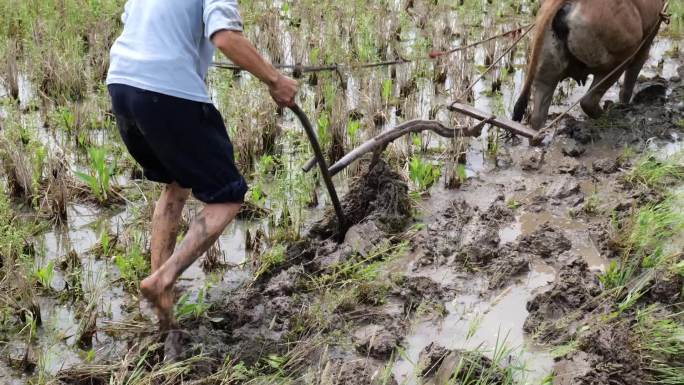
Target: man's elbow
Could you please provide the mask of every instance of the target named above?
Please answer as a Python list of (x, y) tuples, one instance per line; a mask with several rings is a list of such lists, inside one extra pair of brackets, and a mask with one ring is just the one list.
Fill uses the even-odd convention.
[(235, 46), (235, 42), (243, 37), (242, 32), (229, 30), (221, 30), (213, 34), (212, 41), (216, 48), (224, 52), (230, 49)]

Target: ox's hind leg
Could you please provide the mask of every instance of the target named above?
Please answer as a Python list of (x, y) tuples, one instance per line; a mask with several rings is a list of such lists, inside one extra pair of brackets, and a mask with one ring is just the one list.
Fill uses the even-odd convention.
[(627, 104), (631, 102), (634, 89), (639, 75), (649, 57), (650, 50), (655, 36), (653, 36), (641, 49), (627, 68), (625, 72), (624, 82), (621, 90), (620, 97), (621, 103)]
[(609, 77), (607, 76), (610, 74), (595, 74), (590, 90), (582, 99), (580, 103), (583, 110), (588, 116), (595, 119), (600, 117), (603, 113), (603, 110), (600, 105), (600, 101), (605, 94), (619, 79), (623, 71), (618, 71)]
[(557, 38), (554, 33), (548, 33), (545, 39), (543, 52), (537, 74), (533, 83), (533, 107), (530, 119), (530, 124), (534, 130), (538, 130), (542, 128), (546, 120), (555, 90), (561, 80), (565, 77), (569, 61), (567, 56), (567, 52), (562, 41)]

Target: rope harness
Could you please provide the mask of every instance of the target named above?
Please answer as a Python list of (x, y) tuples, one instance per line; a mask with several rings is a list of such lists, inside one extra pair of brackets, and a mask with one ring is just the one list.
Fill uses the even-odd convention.
[[(293, 71), (292, 72), (297, 74), (334, 71), (339, 72), (343, 70), (351, 71), (356, 70), (395, 66), (421, 62), (434, 61), (445, 56), (470, 49), (500, 38), (517, 35), (524, 30), (528, 30), (525, 34), (535, 25), (531, 24), (498, 34), (480, 41), (451, 49), (447, 51), (431, 51), (427, 57), (420, 57), (412, 59), (399, 58), (399, 59), (368, 63), (342, 64), (336, 64), (317, 66), (312, 66), (297, 64), (272, 64), (276, 69)], [(239, 66), (226, 62), (213, 62), (212, 67), (237, 71), (243, 70)]]

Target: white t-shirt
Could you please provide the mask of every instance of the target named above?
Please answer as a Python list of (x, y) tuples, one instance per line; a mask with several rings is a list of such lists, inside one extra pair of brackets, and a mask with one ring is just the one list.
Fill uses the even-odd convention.
[(123, 84), (189, 100), (207, 103), (211, 102), (205, 80), (215, 49), (210, 39), (213, 34), (221, 30), (242, 31), (242, 23), (238, 8), (237, 0), (128, 0), (122, 18), (124, 25), (123, 33), (114, 43), (110, 53), (110, 66), (106, 84)]

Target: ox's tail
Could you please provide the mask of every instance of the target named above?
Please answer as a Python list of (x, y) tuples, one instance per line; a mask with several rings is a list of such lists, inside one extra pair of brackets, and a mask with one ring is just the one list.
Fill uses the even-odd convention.
[(527, 74), (521, 94), (514, 107), (513, 120), (518, 122), (522, 121), (523, 116), (528, 106), (533, 82), (536, 75), (542, 53), (546, 31), (548, 30), (555, 16), (568, 0), (546, 0), (542, 6), (537, 17), (535, 36), (533, 42), (527, 70)]

